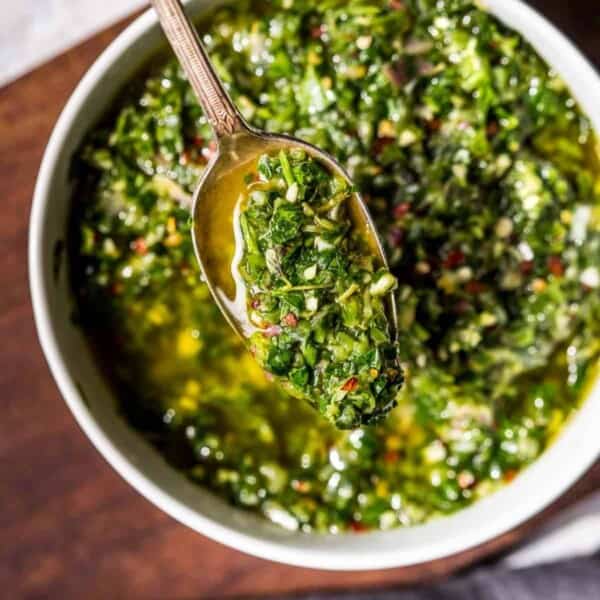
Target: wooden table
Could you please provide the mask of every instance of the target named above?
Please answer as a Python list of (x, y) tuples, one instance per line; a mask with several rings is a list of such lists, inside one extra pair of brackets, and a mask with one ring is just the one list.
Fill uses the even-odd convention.
[[(33, 324), (26, 273), (26, 249), (29, 212), (34, 181), (46, 141), (62, 106), (85, 70), (124, 26), (123, 22), (56, 59), (0, 91), (0, 196), (3, 208), (0, 223), (0, 340), (0, 396), (3, 410), (0, 419), (0, 596), (11, 599), (24, 597), (67, 598), (225, 597), (293, 593), (314, 589), (386, 586), (426, 581), (444, 575), (489, 556), (524, 538), (533, 528), (565, 506), (600, 486), (600, 463), (568, 495), (531, 522), (497, 540), (456, 557), (413, 568), (351, 574), (322, 572), (283, 566), (247, 556), (208, 540), (179, 524), (147, 502), (114, 473), (81, 432), (60, 397), (39, 348)], [(564, 29), (596, 64), (600, 66), (600, 9), (595, 2), (584, 0), (537, 0), (533, 3)]]

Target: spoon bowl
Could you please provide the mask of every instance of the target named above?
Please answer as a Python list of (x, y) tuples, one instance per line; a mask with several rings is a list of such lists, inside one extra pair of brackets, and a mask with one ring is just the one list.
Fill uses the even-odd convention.
[[(313, 145), (293, 137), (259, 132), (244, 124), (240, 131), (221, 139), (218, 150), (195, 191), (192, 210), (193, 222), (193, 241), (197, 259), (204, 277), (215, 300), (231, 326), (245, 339), (257, 329), (247, 318), (245, 288), (237, 272), (239, 240), (241, 235), (238, 230), (236, 215), (239, 211), (238, 200), (245, 187), (244, 176), (255, 169), (257, 158), (264, 154), (275, 154), (282, 150), (300, 149), (327, 168), (331, 174), (342, 178), (352, 185), (349, 175), (333, 157)], [(367, 208), (360, 194), (354, 191), (347, 204), (348, 213), (356, 229), (362, 232), (372, 254), (376, 257), (379, 267), (387, 267), (387, 261), (380, 238)], [(388, 312), (395, 335), (397, 323), (396, 305), (393, 294), (389, 294)]]

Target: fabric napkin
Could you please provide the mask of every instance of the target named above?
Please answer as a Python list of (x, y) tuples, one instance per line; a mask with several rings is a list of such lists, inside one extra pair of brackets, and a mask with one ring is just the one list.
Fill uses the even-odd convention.
[(557, 563), (516, 570), (512, 570), (504, 566), (489, 568), (480, 568), (467, 575), (453, 578), (441, 584), (421, 588), (377, 591), (345, 592), (329, 594), (317, 593), (302, 597), (302, 600), (600, 600), (600, 558), (582, 558)]

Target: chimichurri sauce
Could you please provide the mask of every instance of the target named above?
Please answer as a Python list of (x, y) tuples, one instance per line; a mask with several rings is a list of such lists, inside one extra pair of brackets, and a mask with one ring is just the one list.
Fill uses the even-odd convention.
[(80, 187), (74, 200), (72, 259), (80, 322), (104, 360), (128, 419), (185, 475), (235, 504), (258, 511), (286, 528), (310, 531), (385, 529), (418, 523), (452, 512), (496, 490), (542, 453), (580, 402), (600, 355), (600, 189), (591, 126), (562, 82), (521, 37), (466, 0), (326, 0), (319, 2), (285, 0), (237, 4), (214, 13), (201, 28), (204, 42), (243, 115), (259, 128), (299, 136), (334, 154), (344, 163), (376, 218), (398, 286), (400, 359), (407, 379), (388, 418), (378, 425), (338, 432), (303, 401), (288, 397), (270, 382), (222, 318), (199, 277), (190, 240), (189, 197), (215, 147), (208, 127), (178, 67), (172, 62), (153, 67), (119, 102), (81, 151)]
[(364, 424), (372, 424), (384, 418), (394, 406), (402, 381), (397, 349), (386, 312), (385, 298), (398, 283), (386, 268), (377, 268), (378, 257), (370, 247), (360, 224), (353, 223), (349, 206), (354, 192), (346, 180), (329, 172), (326, 167), (299, 148), (259, 156), (255, 171), (245, 173), (246, 188), (238, 200), (236, 227), (239, 231), (241, 258), (231, 266), (241, 277), (241, 291), (246, 300), (246, 313), (254, 331), (248, 340), (251, 351), (260, 364), (291, 395), (309, 402), (330, 422), (340, 429), (352, 429)]

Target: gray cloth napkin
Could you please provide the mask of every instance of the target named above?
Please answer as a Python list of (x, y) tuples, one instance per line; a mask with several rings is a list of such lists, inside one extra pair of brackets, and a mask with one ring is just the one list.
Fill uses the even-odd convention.
[(481, 567), (467, 575), (454, 577), (446, 582), (431, 586), (408, 589), (351, 592), (317, 593), (295, 598), (303, 600), (541, 600), (600, 600), (600, 558), (581, 558), (562, 562), (517, 570), (511, 570), (505, 567)]

